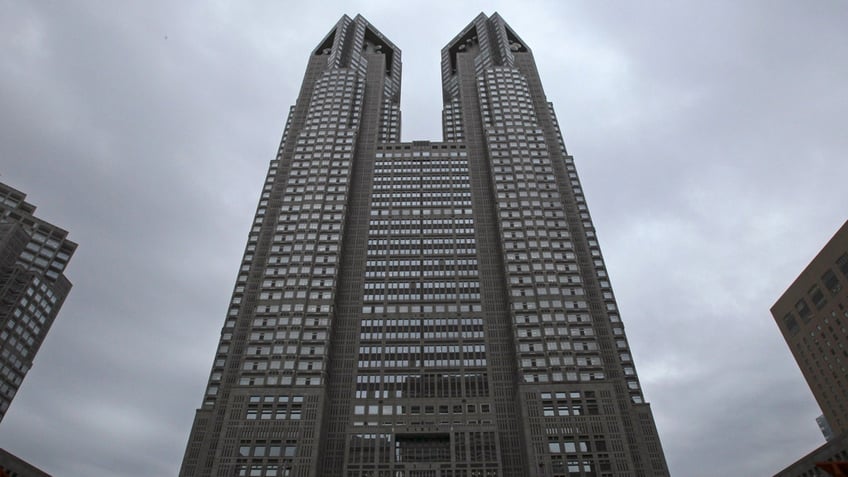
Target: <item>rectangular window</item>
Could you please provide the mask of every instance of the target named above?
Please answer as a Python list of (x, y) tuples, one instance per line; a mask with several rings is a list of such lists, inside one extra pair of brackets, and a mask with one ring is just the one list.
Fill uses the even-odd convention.
[(822, 275), (821, 279), (826, 288), (833, 294), (836, 294), (841, 288), (839, 280), (835, 273), (831, 270), (829, 270)]
[(795, 308), (801, 318), (806, 322), (808, 322), (812, 313), (812, 311), (804, 299), (800, 299), (795, 303)]
[(814, 285), (814, 286), (810, 288), (809, 293), (811, 299), (814, 304), (819, 311), (826, 305), (827, 301), (824, 294), (818, 285)]
[(845, 277), (848, 277), (848, 253), (844, 253), (838, 258), (836, 264), (837, 262), (838, 267)]

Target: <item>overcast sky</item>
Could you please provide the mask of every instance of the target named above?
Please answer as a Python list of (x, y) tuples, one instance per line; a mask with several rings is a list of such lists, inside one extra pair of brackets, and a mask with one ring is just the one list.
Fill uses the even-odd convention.
[(671, 472), (674, 476), (771, 475), (824, 442), (814, 422), (818, 409), (768, 310), (772, 304), (848, 217), (848, 130), (848, 3), (835, 1), (683, 2), (405, 2), (317, 2), (312, 6), (279, 1), (77, 2), (0, 0), (0, 180), (27, 193), (39, 216), (66, 229), (80, 245), (66, 273), (75, 286), (0, 427), (0, 446), (59, 477), (160, 476), (177, 475), (195, 410), (199, 406), (268, 162), (274, 157), (289, 107), (296, 98), (309, 54), (342, 15), (361, 13), (403, 51), (403, 140), (441, 139), (440, 49), (479, 13), (498, 11), (534, 52), (548, 99), (554, 103), (569, 152), (574, 155), (622, 313), (647, 400), (651, 403)]

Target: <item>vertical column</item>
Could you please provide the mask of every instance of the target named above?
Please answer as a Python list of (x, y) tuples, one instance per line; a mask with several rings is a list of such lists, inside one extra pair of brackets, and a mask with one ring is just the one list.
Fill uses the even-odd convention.
[(490, 359), (492, 393), (495, 397), (496, 419), (505, 476), (524, 476), (533, 471), (528, 465), (522, 444), (526, 441), (519, 419), (515, 358), (515, 348), (502, 260), (503, 254), (494, 203), (496, 197), (492, 191), (490, 162), (485, 145), (477, 86), (474, 56), (470, 53), (460, 53), (456, 55), (459, 97), (465, 142), (468, 152), (476, 237), (487, 341)]
[(351, 399), (354, 394), (359, 330), (361, 314), (367, 243), (372, 181), (385, 70), (385, 56), (378, 54), (367, 54), (363, 111), (350, 181), (348, 204), (338, 283), (336, 291), (335, 316), (331, 337), (332, 345), (329, 368), (327, 417), (325, 425), (321, 432), (321, 460), (318, 475), (343, 475), (343, 471), (352, 407)]

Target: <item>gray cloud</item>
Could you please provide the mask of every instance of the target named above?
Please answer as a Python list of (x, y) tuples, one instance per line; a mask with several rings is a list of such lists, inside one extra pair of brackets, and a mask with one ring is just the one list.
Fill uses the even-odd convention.
[(362, 13), (404, 51), (403, 108), (404, 140), (440, 138), (439, 49), (478, 13), (498, 10), (534, 51), (549, 99), (554, 103), (569, 151), (575, 155), (647, 396), (653, 408), (672, 473), (677, 476), (772, 474), (822, 442), (814, 421), (819, 412), (767, 309), (845, 219), (847, 163), (842, 157), (848, 146), (842, 116), (848, 105), (848, 62), (838, 49), (848, 41), (844, 28), (848, 7), (837, 3), (713, 3), (696, 5), (524, 2), (520, 4), (372, 2), (346, 6), (285, 4), (277, 2), (114, 5), (82, 1), (72, 7), (56, 3), (8, 3), (0, 7), (0, 172), (3, 180), (24, 191), (45, 218), (68, 229), (80, 246), (67, 272), (76, 285), (0, 429), (0, 445), (58, 476), (176, 475), (209, 368), (262, 180), (301, 80), (308, 53), (343, 13)]

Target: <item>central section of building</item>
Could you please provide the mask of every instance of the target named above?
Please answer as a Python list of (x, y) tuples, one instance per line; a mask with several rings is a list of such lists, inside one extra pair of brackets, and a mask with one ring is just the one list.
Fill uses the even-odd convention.
[(666, 476), (668, 472), (650, 409), (645, 403), (573, 159), (567, 153), (550, 103), (546, 100), (531, 51), (499, 16), (480, 15), (442, 50), (444, 142), (400, 142), (400, 50), (361, 17), (343, 17), (311, 55), (298, 101), (292, 108), (278, 153), (270, 166), (201, 408), (197, 412), (180, 475), (399, 477)]

